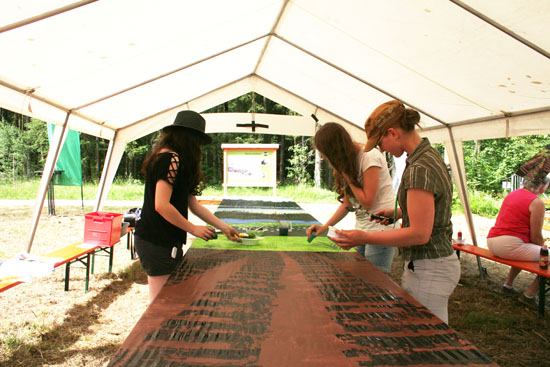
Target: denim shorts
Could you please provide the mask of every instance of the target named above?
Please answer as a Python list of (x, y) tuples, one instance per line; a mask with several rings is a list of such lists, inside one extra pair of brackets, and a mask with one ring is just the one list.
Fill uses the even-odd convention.
[[(143, 239), (136, 235), (135, 236), (135, 250), (139, 257), (141, 264), (148, 276), (156, 276), (169, 275), (177, 266), (183, 256), (182, 245), (170, 246), (161, 246)], [(177, 252), (175, 258), (172, 257), (172, 251), (173, 247), (177, 247)]]

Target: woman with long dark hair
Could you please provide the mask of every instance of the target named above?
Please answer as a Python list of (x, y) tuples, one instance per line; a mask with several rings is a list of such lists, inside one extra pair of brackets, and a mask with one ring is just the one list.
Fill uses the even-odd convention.
[(180, 111), (173, 124), (164, 128), (160, 137), (144, 162), (142, 170), (146, 178), (143, 207), (140, 220), (136, 223), (135, 234), (135, 249), (148, 276), (150, 302), (154, 299), (183, 256), (182, 246), (186, 243), (188, 233), (205, 240), (216, 238), (214, 228), (202, 225), (195, 225), (188, 220), (188, 210), (207, 223), (223, 231), (229, 239), (239, 241), (238, 232), (215, 216), (206, 208), (199, 203), (195, 196), (200, 195), (205, 184), (205, 180), (201, 170), (201, 146), (211, 142), (211, 138), (205, 133), (205, 120), (201, 115), (193, 111)]
[[(352, 141), (351, 137), (344, 127), (336, 123), (330, 122), (324, 124), (316, 133), (314, 139), (315, 148), (320, 152), (323, 158), (327, 159), (332, 167), (335, 180), (335, 190), (338, 194), (338, 199), (341, 203), (329, 220), (323, 225), (314, 225), (305, 230), (309, 237), (313, 231), (316, 235), (326, 232), (329, 226), (334, 226), (350, 212), (354, 212), (356, 219), (355, 228), (367, 231), (382, 231), (389, 228), (369, 219), (371, 214), (380, 209), (393, 205), (395, 198), (392, 187), (392, 183), (385, 157), (376, 148), (366, 153), (363, 145)], [(385, 273), (389, 273), (395, 252), (395, 248), (390, 246), (373, 246), (366, 242), (354, 248), (370, 262)]]

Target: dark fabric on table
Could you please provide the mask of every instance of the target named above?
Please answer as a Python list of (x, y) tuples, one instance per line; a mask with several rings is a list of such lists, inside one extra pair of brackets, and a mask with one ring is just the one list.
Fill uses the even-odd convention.
[(109, 364), (110, 367), (227, 366), (354, 366), (496, 366), (487, 357), (398, 286), (388, 277), (355, 252), (273, 252), (197, 249), (191, 248), (159, 294), (146, 311)]

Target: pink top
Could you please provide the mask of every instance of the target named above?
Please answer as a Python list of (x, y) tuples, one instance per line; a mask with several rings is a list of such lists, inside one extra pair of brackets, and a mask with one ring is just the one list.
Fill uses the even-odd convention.
[(530, 235), (530, 214), (529, 207), (531, 202), (538, 196), (524, 189), (518, 189), (507, 195), (503, 202), (494, 226), (490, 229), (487, 238), (503, 236), (504, 235), (517, 237), (528, 243), (531, 242)]

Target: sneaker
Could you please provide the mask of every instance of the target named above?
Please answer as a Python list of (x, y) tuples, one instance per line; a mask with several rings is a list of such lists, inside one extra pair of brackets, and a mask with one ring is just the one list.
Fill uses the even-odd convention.
[(518, 292), (520, 291), (512, 286), (508, 286), (510, 285), (503, 284), (502, 289), (503, 292), (506, 293), (511, 294), (515, 294), (520, 293)]
[[(525, 305), (533, 309), (537, 309), (538, 311), (539, 305), (539, 296), (538, 294), (534, 296), (530, 297), (526, 296), (523, 292), (519, 297), (519, 301)], [(548, 311), (549, 309), (550, 311), (550, 303), (548, 299), (545, 300), (545, 305), (544, 309)]]
[(523, 293), (521, 293), (521, 294), (519, 297), (519, 301), (530, 308), (537, 309), (538, 309), (538, 296), (530, 296), (532, 297), (527, 296)]

